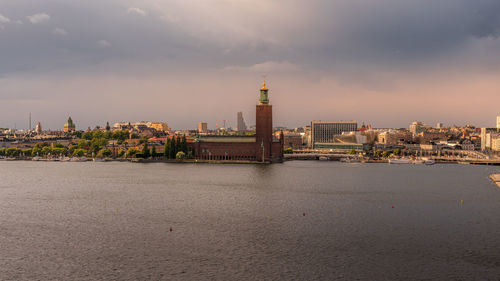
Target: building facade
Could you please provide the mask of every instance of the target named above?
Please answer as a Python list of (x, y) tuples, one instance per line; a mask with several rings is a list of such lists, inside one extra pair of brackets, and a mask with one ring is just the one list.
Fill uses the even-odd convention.
[(199, 122), (198, 125), (198, 133), (206, 133), (208, 132), (208, 128), (207, 123), (203, 122)]
[(335, 142), (335, 136), (340, 135), (345, 132), (350, 132), (357, 131), (357, 121), (311, 121), (311, 142), (314, 149), (315, 143), (331, 143)]

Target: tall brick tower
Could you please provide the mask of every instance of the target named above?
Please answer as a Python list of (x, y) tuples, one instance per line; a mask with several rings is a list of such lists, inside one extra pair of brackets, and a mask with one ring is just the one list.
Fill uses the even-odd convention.
[(256, 136), (257, 154), (256, 156), (258, 161), (267, 161), (271, 160), (272, 152), (272, 144), (273, 140), (272, 127), (272, 105), (269, 104), (268, 91), (264, 80), (263, 85), (260, 91), (260, 98), (259, 103), (256, 107)]

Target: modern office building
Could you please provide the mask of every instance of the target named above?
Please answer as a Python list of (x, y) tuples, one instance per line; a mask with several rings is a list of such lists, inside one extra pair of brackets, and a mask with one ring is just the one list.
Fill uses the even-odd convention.
[(242, 112), (238, 112), (237, 115), (237, 130), (238, 132), (242, 132), (247, 130), (247, 126), (246, 125), (243, 117), (243, 113)]
[(335, 136), (340, 135), (345, 132), (352, 132), (357, 131), (357, 121), (311, 121), (311, 141), (313, 148), (316, 143), (331, 143), (335, 142)]
[(207, 123), (203, 122), (199, 122), (198, 125), (198, 133), (207, 133), (208, 131)]

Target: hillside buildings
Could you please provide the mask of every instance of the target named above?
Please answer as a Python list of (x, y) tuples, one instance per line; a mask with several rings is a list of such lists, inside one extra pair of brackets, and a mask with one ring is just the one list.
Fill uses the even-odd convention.
[(160, 132), (170, 132), (170, 128), (167, 123), (163, 122), (156, 122), (142, 121), (140, 122), (120, 122), (113, 124), (113, 128), (117, 130), (130, 130), (145, 131), (149, 129), (151, 129)]

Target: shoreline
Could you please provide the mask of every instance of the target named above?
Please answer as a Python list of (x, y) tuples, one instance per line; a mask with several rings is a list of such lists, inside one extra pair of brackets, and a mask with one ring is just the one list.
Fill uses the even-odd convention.
[[(0, 161), (22, 161), (45, 162), (119, 162), (142, 163), (167, 163), (190, 164), (196, 163), (205, 164), (268, 164), (281, 163), (291, 161), (306, 161), (337, 162), (343, 162), (338, 159), (321, 160), (315, 159), (295, 159), (285, 158), (281, 161), (270, 162), (268, 161), (264, 162), (245, 160), (213, 160), (191, 159), (178, 160), (176, 159), (153, 159), (131, 158), (108, 158), (95, 160), (91, 158), (66, 161), (62, 161), (58, 158), (41, 158), (37, 160), (32, 160), (34, 159), (25, 157), (21, 158), (5, 158), (0, 158)], [(481, 165), (500, 166), (500, 162), (496, 163), (475, 161), (457, 161), (459, 160), (448, 161), (436, 160), (436, 164), (446, 164), (469, 165)], [(388, 159), (364, 159), (357, 162), (347, 163), (345, 164), (362, 163), (380, 163), (389, 164)], [(405, 164), (397, 164), (401, 166)], [(409, 163), (410, 164), (414, 165), (416, 164)]]

